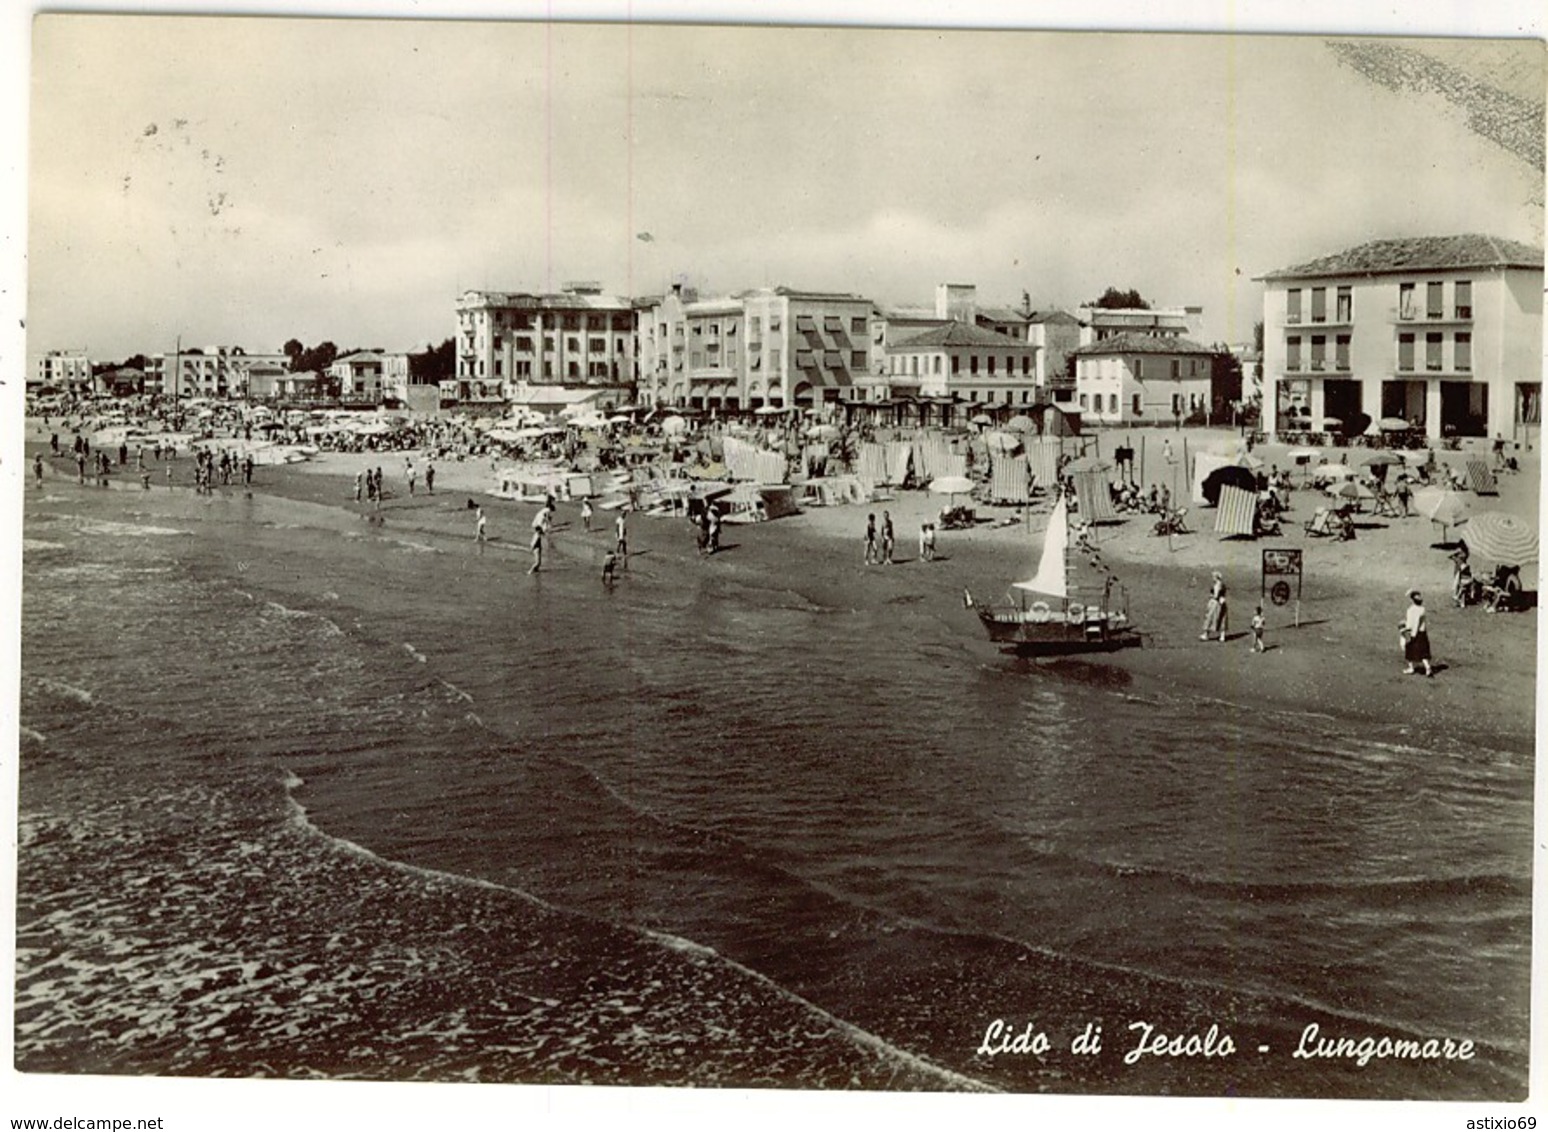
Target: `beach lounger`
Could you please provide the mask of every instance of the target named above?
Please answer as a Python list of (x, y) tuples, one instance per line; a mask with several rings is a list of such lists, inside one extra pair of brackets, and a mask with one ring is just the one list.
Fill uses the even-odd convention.
[(1304, 530), (1307, 535), (1315, 537), (1332, 536), (1338, 533), (1333, 522), (1331, 509), (1326, 507), (1318, 507), (1311, 518), (1304, 525)]

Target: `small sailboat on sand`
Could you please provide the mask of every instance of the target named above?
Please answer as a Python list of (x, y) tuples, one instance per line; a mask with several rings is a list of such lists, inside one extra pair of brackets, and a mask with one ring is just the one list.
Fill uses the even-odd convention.
[(1101, 576), (1100, 584), (1089, 587), (1090, 599), (1079, 601), (1069, 565), (1070, 533), (1066, 501), (1061, 497), (1049, 518), (1036, 575), (1028, 581), (1014, 583), (1015, 601), (999, 606), (979, 604), (964, 590), (965, 605), (976, 613), (991, 641), (1007, 646), (1023, 656), (1056, 655), (1112, 651), (1141, 644), (1140, 633), (1129, 623), (1126, 591), (1099, 561), (1092, 566)]

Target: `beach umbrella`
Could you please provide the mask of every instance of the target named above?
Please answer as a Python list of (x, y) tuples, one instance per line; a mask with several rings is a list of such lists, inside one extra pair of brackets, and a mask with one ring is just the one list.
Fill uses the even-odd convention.
[(669, 434), (680, 434), (687, 430), (687, 422), (682, 416), (674, 414), (666, 417), (660, 422), (662, 431)]
[(1381, 432), (1400, 432), (1407, 431), (1413, 427), (1408, 421), (1400, 417), (1384, 417), (1377, 422), (1377, 426)]
[(1348, 465), (1332, 463), (1323, 463), (1311, 471), (1314, 478), (1329, 479), (1341, 479), (1350, 477), (1355, 474), (1355, 470)]
[(609, 423), (617, 424), (622, 423), (626, 424), (633, 422), (630, 416), (619, 413), (608, 418)]
[(1296, 447), (1288, 450), (1286, 457), (1297, 463), (1308, 461), (1321, 455), (1321, 450), (1308, 447)]
[(1344, 422), (1338, 418), (1326, 417), (1321, 419), (1321, 428), (1326, 431), (1337, 431), (1342, 429)]
[(1255, 473), (1248, 468), (1238, 465), (1227, 465), (1216, 468), (1207, 475), (1202, 486), (1202, 491), (1207, 504), (1211, 506), (1218, 506), (1223, 486), (1229, 485), (1257, 494), (1257, 481)]
[(1470, 508), (1469, 498), (1465, 493), (1440, 487), (1426, 487), (1414, 494), (1414, 505), (1420, 515), (1442, 525), (1444, 534), (1448, 528), (1467, 521)]
[(971, 417), (971, 423), (980, 426), (986, 426), (993, 423), (993, 418), (986, 414), (981, 413)]
[(1005, 423), (1004, 428), (1009, 431), (1024, 433), (1036, 431), (1036, 425), (1033, 419), (1023, 414), (1019, 414), (1012, 417)]
[(839, 429), (832, 425), (821, 424), (813, 426), (806, 431), (806, 436), (811, 439), (821, 441), (830, 441), (838, 439), (841, 434)]
[(1403, 463), (1403, 458), (1393, 452), (1385, 451), (1379, 451), (1367, 456), (1361, 461), (1361, 466), (1373, 467), (1386, 466)]
[(973, 489), (973, 481), (965, 476), (948, 475), (937, 477), (929, 483), (929, 490), (934, 493), (952, 495), (970, 493)]
[(1330, 490), (1330, 494), (1338, 498), (1354, 501), (1371, 499), (1375, 497), (1374, 493), (1371, 488), (1364, 483), (1357, 480), (1348, 480), (1337, 487)]
[(1022, 439), (1018, 434), (1002, 431), (991, 431), (983, 434), (983, 438), (988, 448), (993, 451), (1006, 452), (1013, 452), (1022, 446)]
[(1500, 512), (1483, 512), (1470, 517), (1467, 524), (1466, 540), (1470, 553), (1501, 566), (1518, 566), (1539, 560), (1539, 535), (1529, 522), (1516, 516)]
[(1094, 472), (1105, 472), (1113, 470), (1115, 465), (1111, 462), (1097, 456), (1088, 456), (1075, 459), (1065, 466), (1064, 471), (1071, 474)]
[(1236, 459), (1237, 466), (1255, 471), (1260, 470), (1265, 466), (1265, 461), (1254, 454), (1243, 451)]

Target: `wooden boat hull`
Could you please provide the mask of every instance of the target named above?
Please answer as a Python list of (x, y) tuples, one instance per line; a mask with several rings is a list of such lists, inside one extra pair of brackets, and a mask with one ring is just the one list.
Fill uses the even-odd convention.
[(990, 640), (1022, 655), (1037, 656), (1053, 656), (1111, 652), (1130, 647), (1139, 647), (1142, 642), (1139, 631), (1126, 623), (1115, 624), (1107, 618), (1074, 622), (1055, 619), (1040, 621), (1029, 620), (1018, 610), (999, 611), (978, 607), (975, 611)]

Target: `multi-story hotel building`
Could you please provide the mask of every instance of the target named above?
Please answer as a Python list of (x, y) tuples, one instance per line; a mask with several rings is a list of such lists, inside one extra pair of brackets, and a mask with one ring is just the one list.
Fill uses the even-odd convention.
[(634, 339), (635, 313), (630, 300), (603, 294), (595, 283), (568, 284), (558, 295), (467, 290), (457, 301), (456, 374), (457, 382), (486, 388), (496, 382), (504, 389), (506, 400), (513, 399), (515, 387), (532, 384), (632, 386), (635, 376)]
[(869, 367), (868, 329), (872, 310), (870, 300), (850, 294), (810, 292), (778, 287), (701, 300), (693, 291), (676, 287), (670, 295), (640, 305), (640, 399), (647, 403), (734, 410), (824, 404), (850, 398)]
[(1483, 235), (1378, 240), (1264, 275), (1263, 428), (1270, 433), (1306, 429), (1323, 432), (1326, 419), (1344, 421), (1357, 412), (1373, 419), (1402, 418), (1431, 438), (1481, 436), (1533, 439), (1540, 422), (1542, 339), (1543, 250)]
[(338, 384), (340, 399), (347, 402), (377, 405), (390, 398), (400, 402), (405, 400), (408, 381), (408, 354), (372, 350), (355, 352), (336, 359), (328, 368), (328, 373)]

